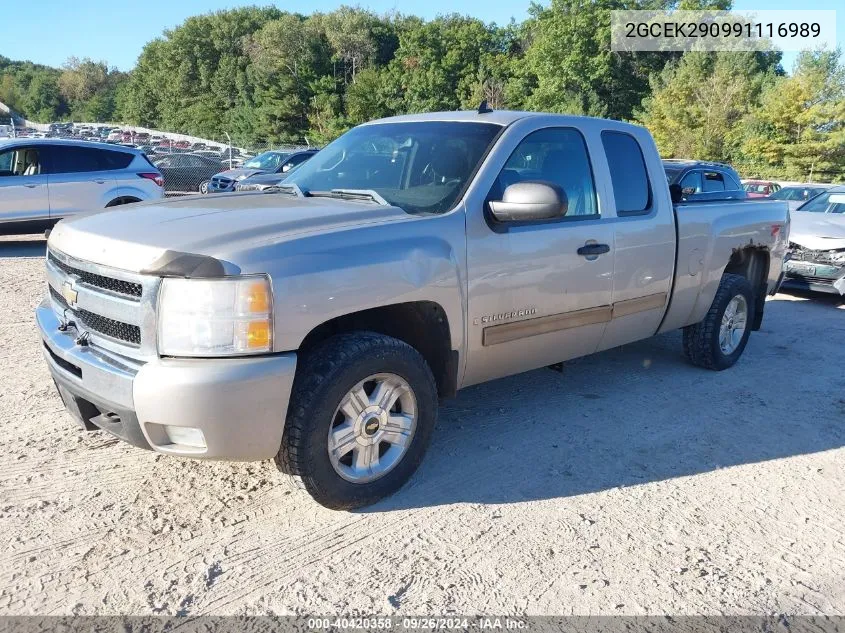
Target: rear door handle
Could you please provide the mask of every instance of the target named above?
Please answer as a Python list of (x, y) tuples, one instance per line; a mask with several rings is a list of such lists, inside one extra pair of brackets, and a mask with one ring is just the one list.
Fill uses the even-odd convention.
[(97, 178), (98, 179), (93, 179), (92, 183), (93, 182), (99, 184), (104, 184), (106, 180)]
[(609, 244), (589, 243), (577, 249), (577, 253), (582, 256), (589, 257), (595, 257), (599, 255), (608, 253), (610, 250)]
[(34, 188), (38, 186), (38, 184), (36, 183), (24, 183), (24, 186), (28, 188)]

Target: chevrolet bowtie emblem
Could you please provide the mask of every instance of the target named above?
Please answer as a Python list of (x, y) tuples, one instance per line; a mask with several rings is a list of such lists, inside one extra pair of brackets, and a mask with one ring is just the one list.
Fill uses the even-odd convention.
[(67, 303), (70, 307), (75, 307), (78, 296), (78, 292), (74, 288), (72, 282), (67, 281), (63, 284), (61, 293), (63, 297)]

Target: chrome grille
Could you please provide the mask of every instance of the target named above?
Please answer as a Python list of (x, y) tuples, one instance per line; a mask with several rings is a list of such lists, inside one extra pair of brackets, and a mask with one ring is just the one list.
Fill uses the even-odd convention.
[(142, 294), (142, 285), (139, 283), (135, 283), (100, 275), (82, 270), (69, 265), (61, 261), (51, 252), (48, 255), (48, 259), (52, 264), (68, 274), (78, 277), (80, 281), (89, 285), (127, 296), (140, 298)]
[[(74, 317), (85, 327), (116, 340), (123, 341), (137, 346), (141, 345), (141, 334), (139, 326), (129, 324), (105, 317), (83, 309), (73, 311)], [(54, 288), (50, 286), (50, 293), (54, 301), (66, 309), (70, 309), (64, 297)]]
[(132, 360), (145, 361), (157, 356), (155, 306), (161, 280), (157, 277), (138, 274), (97, 264), (73, 257), (51, 247), (47, 251), (46, 268), (49, 290), (48, 296), (54, 311), (58, 317), (72, 324), (79, 333), (88, 333), (87, 344)]

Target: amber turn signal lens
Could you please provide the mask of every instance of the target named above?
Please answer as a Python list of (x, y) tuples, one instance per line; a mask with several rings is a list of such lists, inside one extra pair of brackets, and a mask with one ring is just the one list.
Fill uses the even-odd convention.
[(269, 313), (271, 309), (271, 301), (268, 286), (265, 281), (250, 282), (246, 298), (248, 311), (254, 314), (258, 313), (263, 314)]
[(266, 349), (270, 347), (271, 334), (269, 321), (253, 321), (248, 323), (247, 338), (247, 345), (248, 349)]

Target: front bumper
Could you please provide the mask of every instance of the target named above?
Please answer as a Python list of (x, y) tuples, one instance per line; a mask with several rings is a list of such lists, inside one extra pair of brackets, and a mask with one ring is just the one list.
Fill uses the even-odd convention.
[(238, 181), (226, 179), (222, 180), (213, 179), (209, 182), (208, 189), (208, 193), (226, 193), (235, 191)]
[(785, 264), (785, 275), (782, 286), (784, 288), (807, 290), (845, 296), (845, 266), (840, 267), (820, 262), (793, 260), (788, 260)]
[[(86, 429), (100, 428), (134, 445), (168, 454), (198, 458), (252, 461), (272, 458), (279, 451), (296, 365), (294, 353), (250, 358), (216, 359), (157, 359), (143, 364), (93, 347), (76, 345), (76, 330), (59, 331), (59, 319), (46, 301), (36, 309), (36, 321), (42, 337), (45, 359), (62, 398), (71, 415)], [(205, 446), (174, 443), (169, 434), (168, 427), (187, 427), (201, 430)]]

